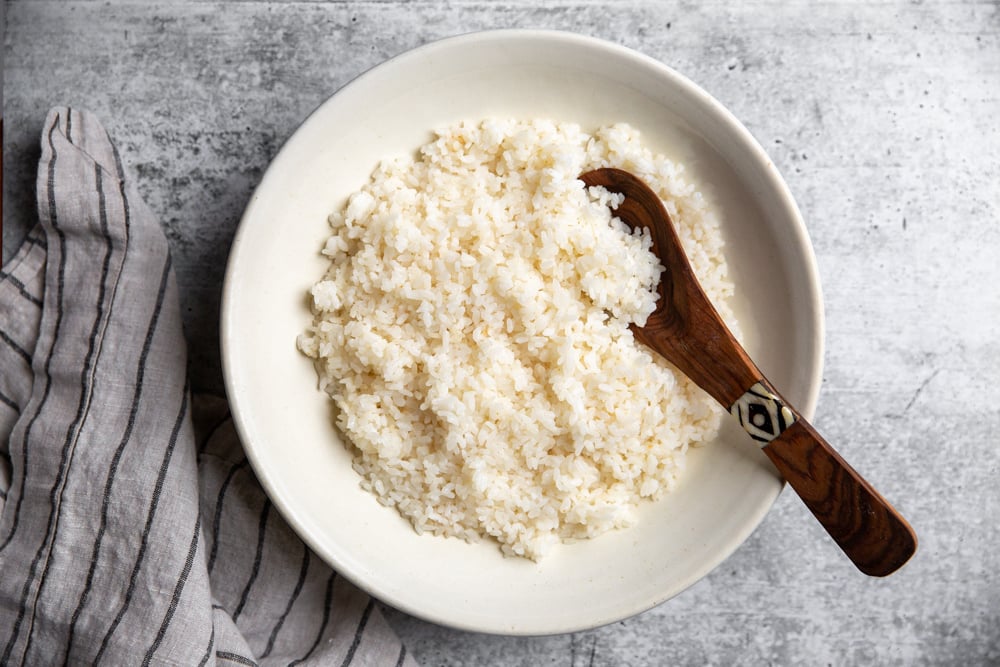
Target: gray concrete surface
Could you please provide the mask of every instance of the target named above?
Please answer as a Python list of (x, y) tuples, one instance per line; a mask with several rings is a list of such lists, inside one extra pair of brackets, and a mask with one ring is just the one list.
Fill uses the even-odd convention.
[(715, 95), (746, 124), (781, 168), (802, 210), (818, 256), (826, 300), (827, 346), (817, 425), (911, 520), (922, 542), (916, 559), (890, 579), (872, 580), (853, 571), (791, 493), (785, 493), (759, 529), (725, 565), (673, 601), (625, 622), (575, 635), (529, 638), (479, 636), (437, 627), (388, 609), (389, 620), (425, 665), (1000, 665), (1000, 447), (1000, 342), (1000, 6), (995, 2), (642, 2), (449, 0), (342, 2), (49, 1), (15, 0), (6, 2), (4, 186), (4, 256), (11, 254), (34, 216), (34, 173), (41, 122), (50, 105), (68, 104), (96, 111), (119, 142), (127, 167), (168, 231), (184, 299), (196, 387), (220, 388), (216, 323), (224, 259), (242, 208), (270, 158), (307, 113), (349, 79), (392, 55), (442, 36), (491, 27), (547, 27), (595, 35), (638, 49), (679, 69)]

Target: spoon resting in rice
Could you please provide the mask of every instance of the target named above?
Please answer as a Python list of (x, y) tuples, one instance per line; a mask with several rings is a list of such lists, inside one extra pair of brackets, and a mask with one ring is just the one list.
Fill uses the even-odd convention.
[(647, 185), (627, 171), (604, 167), (579, 176), (588, 187), (600, 186), (625, 197), (614, 213), (628, 226), (649, 228), (653, 250), (665, 268), (660, 278), (658, 306), (643, 327), (632, 326), (634, 337), (664, 357), (727, 409), (757, 443), (842, 550), (863, 573), (873, 576), (887, 576), (905, 564), (916, 550), (917, 538), (908, 523), (873, 487), (856, 472), (770, 384), (726, 326), (700, 286), (662, 202)]

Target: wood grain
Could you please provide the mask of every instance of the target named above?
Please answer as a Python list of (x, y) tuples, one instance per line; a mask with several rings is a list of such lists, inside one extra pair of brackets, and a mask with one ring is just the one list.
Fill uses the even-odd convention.
[(771, 461), (834, 540), (863, 573), (873, 576), (887, 576), (902, 567), (915, 553), (917, 542), (915, 533), (903, 517), (824, 440), (806, 420), (800, 418), (763, 449)]

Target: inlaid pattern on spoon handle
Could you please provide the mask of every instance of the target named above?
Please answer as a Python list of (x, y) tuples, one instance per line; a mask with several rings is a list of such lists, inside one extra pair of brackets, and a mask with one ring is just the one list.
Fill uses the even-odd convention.
[(796, 421), (795, 413), (782, 401), (766, 381), (762, 379), (745, 392), (728, 410), (738, 421), (751, 438), (765, 446)]

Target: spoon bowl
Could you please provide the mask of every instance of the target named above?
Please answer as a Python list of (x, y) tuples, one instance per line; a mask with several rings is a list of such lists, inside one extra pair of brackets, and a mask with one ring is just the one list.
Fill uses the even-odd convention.
[(661, 355), (725, 407), (763, 451), (843, 551), (863, 573), (873, 576), (887, 576), (903, 566), (915, 552), (917, 540), (914, 531), (898, 512), (834, 450), (796, 410), (770, 384), (726, 326), (700, 286), (662, 201), (643, 181), (624, 170), (605, 168), (585, 173), (579, 177), (589, 187), (600, 186), (625, 197), (614, 213), (629, 226), (649, 229), (653, 250), (663, 265), (657, 306), (643, 327), (632, 326), (634, 337)]

